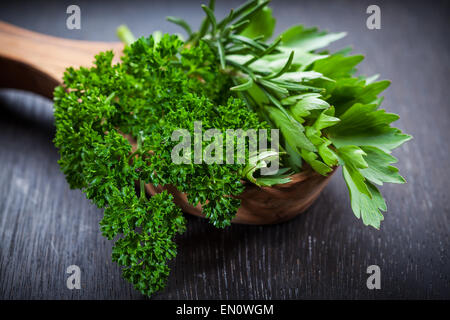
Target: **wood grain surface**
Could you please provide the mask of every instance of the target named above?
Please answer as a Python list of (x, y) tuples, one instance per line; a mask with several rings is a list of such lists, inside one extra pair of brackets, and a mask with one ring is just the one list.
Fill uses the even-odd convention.
[[(385, 185), (381, 189), (389, 205), (380, 231), (365, 227), (352, 213), (340, 169), (311, 208), (294, 220), (274, 226), (234, 226), (219, 231), (202, 219), (189, 216), (187, 232), (177, 238), (179, 256), (171, 262), (172, 272), (166, 289), (152, 299), (357, 299), (450, 298), (449, 220), (450, 208), (448, 189), (450, 177), (448, 135), (450, 124), (450, 111), (447, 93), (450, 63), (448, 35), (449, 4), (445, 1), (376, 1), (382, 11), (382, 30), (366, 29), (366, 8), (372, 1), (275, 1), (271, 4), (278, 19), (278, 31), (296, 23), (315, 25), (334, 31), (347, 31), (349, 36), (332, 47), (338, 49), (351, 44), (356, 52), (367, 55), (360, 68), (362, 74), (378, 74), (393, 81), (385, 96), (383, 107), (402, 116), (397, 125), (415, 138), (393, 153), (399, 160), (398, 167), (408, 181), (407, 185)], [(112, 243), (101, 236), (98, 225), (103, 214), (77, 190), (70, 190), (57, 164), (58, 154), (53, 145), (52, 104), (50, 100), (21, 91), (1, 90), (0, 99), (0, 299), (145, 299), (120, 277), (120, 270), (110, 259)], [(169, 32), (180, 31), (163, 20), (165, 15), (179, 15), (198, 26), (202, 12), (197, 1), (110, 1), (106, 7), (101, 1), (77, 1), (82, 13), (82, 30), (66, 30), (65, 25), (67, 3), (60, 1), (26, 2), (0, 3), (0, 19), (38, 32), (75, 39), (103, 41), (114, 41), (115, 26), (126, 22), (137, 35), (145, 35), (157, 29)], [(66, 286), (66, 267), (77, 264), (81, 269), (81, 290), (69, 290)], [(366, 268), (377, 264), (381, 269), (381, 290), (368, 290)], [(237, 1), (219, 2), (217, 10), (224, 13)]]

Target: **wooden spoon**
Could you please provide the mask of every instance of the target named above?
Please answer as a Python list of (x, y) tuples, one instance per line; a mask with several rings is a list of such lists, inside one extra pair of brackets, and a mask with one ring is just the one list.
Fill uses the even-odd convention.
[[(95, 42), (64, 39), (41, 34), (23, 29), (4, 22), (0, 22), (0, 87), (14, 88), (28, 90), (52, 98), (54, 87), (62, 83), (63, 73), (67, 67), (91, 66), (95, 55), (101, 51), (113, 50), (117, 62), (124, 46), (117, 42)], [(304, 211), (314, 202), (328, 182), (334, 171), (327, 178), (313, 171), (307, 171), (293, 175), (291, 182), (277, 186), (260, 188), (249, 183), (244, 192), (240, 196), (242, 202), (233, 222), (248, 224), (273, 224), (291, 219)], [(187, 197), (172, 186), (167, 186), (155, 188), (151, 185), (146, 185), (146, 189), (151, 195), (166, 189), (174, 195), (175, 201), (184, 211), (197, 216), (203, 216), (201, 206), (194, 207), (187, 202)], [(135, 143), (131, 138), (130, 142)]]
[(123, 48), (123, 44), (119, 42), (96, 42), (64, 39), (38, 33), (14, 26), (10, 24), (0, 21), (0, 87), (21, 89), (34, 92), (50, 98), (53, 96), (53, 89), (62, 82), (63, 73), (67, 67), (72, 66), (76, 67), (83, 66), (87, 67), (91, 66), (95, 55), (101, 51), (113, 50), (115, 54), (115, 60), (118, 61)]

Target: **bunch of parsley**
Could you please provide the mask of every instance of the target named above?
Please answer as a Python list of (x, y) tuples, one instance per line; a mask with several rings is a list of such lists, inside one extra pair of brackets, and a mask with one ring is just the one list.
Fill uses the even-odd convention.
[[(177, 35), (157, 34), (136, 40), (125, 26), (119, 29), (119, 36), (126, 44), (121, 63), (112, 64), (113, 52), (98, 53), (93, 68), (67, 69), (64, 76), (64, 85), (56, 88), (54, 93), (56, 128), (55, 143), (61, 155), (59, 163), (71, 187), (82, 189), (97, 206), (105, 209), (100, 229), (107, 238), (116, 240), (111, 258), (123, 267), (123, 276), (144, 294), (150, 295), (164, 287), (169, 273), (168, 261), (176, 255), (175, 235), (185, 230), (185, 221), (171, 194), (164, 192), (148, 198), (144, 190), (144, 184), (172, 185), (188, 195), (188, 201), (193, 205), (201, 203), (206, 217), (217, 227), (228, 226), (241, 202), (236, 197), (243, 191), (242, 178), (263, 186), (286, 183), (290, 174), (311, 169), (325, 176), (340, 164), (349, 190), (353, 212), (367, 224), (378, 229), (387, 205), (376, 187), (386, 182), (405, 183), (396, 168), (390, 165), (397, 161), (389, 153), (411, 137), (390, 125), (399, 117), (379, 109), (382, 99), (378, 95), (389, 85), (388, 81), (376, 81), (376, 77), (354, 77), (355, 67), (364, 57), (350, 54), (350, 49), (334, 53), (318, 50), (343, 37), (344, 33), (334, 34), (294, 25), (270, 42), (275, 24), (267, 1), (250, 0), (219, 21), (214, 14), (214, 1), (202, 7), (206, 15), (199, 31), (194, 32), (184, 20), (172, 17), (167, 18), (184, 28), (189, 37), (185, 42)], [(283, 168), (271, 179), (258, 177), (257, 166), (251, 165), (248, 154), (245, 164), (174, 164), (170, 154), (176, 143), (171, 140), (172, 131), (182, 128), (193, 131), (194, 121), (202, 121), (204, 129), (252, 129), (275, 128), (280, 130)], [(132, 136), (138, 143), (134, 151), (127, 137)]]

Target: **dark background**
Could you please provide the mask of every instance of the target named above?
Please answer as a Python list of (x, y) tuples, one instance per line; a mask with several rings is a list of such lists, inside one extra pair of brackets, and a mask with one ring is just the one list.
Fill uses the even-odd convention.
[[(360, 67), (361, 74), (381, 73), (381, 78), (393, 80), (385, 95), (384, 108), (402, 116), (396, 125), (415, 138), (393, 153), (400, 159), (398, 167), (408, 181), (407, 185), (384, 185), (381, 190), (389, 205), (380, 231), (364, 226), (352, 213), (345, 184), (339, 171), (310, 210), (290, 222), (272, 226), (234, 226), (219, 231), (203, 220), (189, 216), (187, 232), (178, 238), (179, 250), (177, 258), (171, 262), (172, 272), (166, 289), (155, 295), (154, 299), (274, 299), (335, 298), (339, 299), (450, 298), (449, 271), (449, 156), (448, 138), (450, 114), (448, 97), (449, 61), (449, 1), (284, 1), (274, 0), (272, 5), (277, 21), (277, 33), (294, 24), (316, 25), (331, 31), (348, 31), (348, 36), (331, 47), (337, 49), (351, 44), (356, 52), (367, 56)], [(110, 259), (112, 243), (101, 236), (98, 225), (103, 213), (89, 202), (79, 190), (70, 190), (57, 164), (58, 154), (52, 143), (51, 101), (34, 95), (3, 89), (0, 94), (0, 299), (144, 299), (120, 275), (120, 270)], [(0, 19), (36, 31), (67, 38), (93, 40), (115, 40), (115, 27), (125, 22), (136, 35), (147, 35), (155, 30), (181, 32), (179, 28), (165, 21), (167, 15), (182, 16), (197, 27), (203, 15), (199, 1), (45, 1), (0, 3)], [(72, 263), (81, 267), (82, 290), (67, 290), (65, 269)], [(77, 3), (81, 8), (81, 30), (66, 30), (66, 7)], [(367, 30), (366, 25), (366, 7), (375, 3), (381, 7), (381, 30)], [(367, 266), (375, 264), (381, 267), (381, 290), (367, 290)], [(218, 0), (217, 11), (223, 14), (239, 2)]]

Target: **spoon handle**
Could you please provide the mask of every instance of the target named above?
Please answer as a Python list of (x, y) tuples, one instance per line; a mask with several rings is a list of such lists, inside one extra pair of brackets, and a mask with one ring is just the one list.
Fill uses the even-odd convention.
[(116, 62), (117, 61), (124, 46), (119, 42), (97, 42), (65, 39), (46, 35), (31, 31), (0, 21), (0, 87), (13, 88), (26, 90), (34, 92), (50, 98), (52, 97), (54, 87), (61, 83), (63, 74), (67, 67), (91, 66), (95, 55), (101, 51), (114, 50)]

